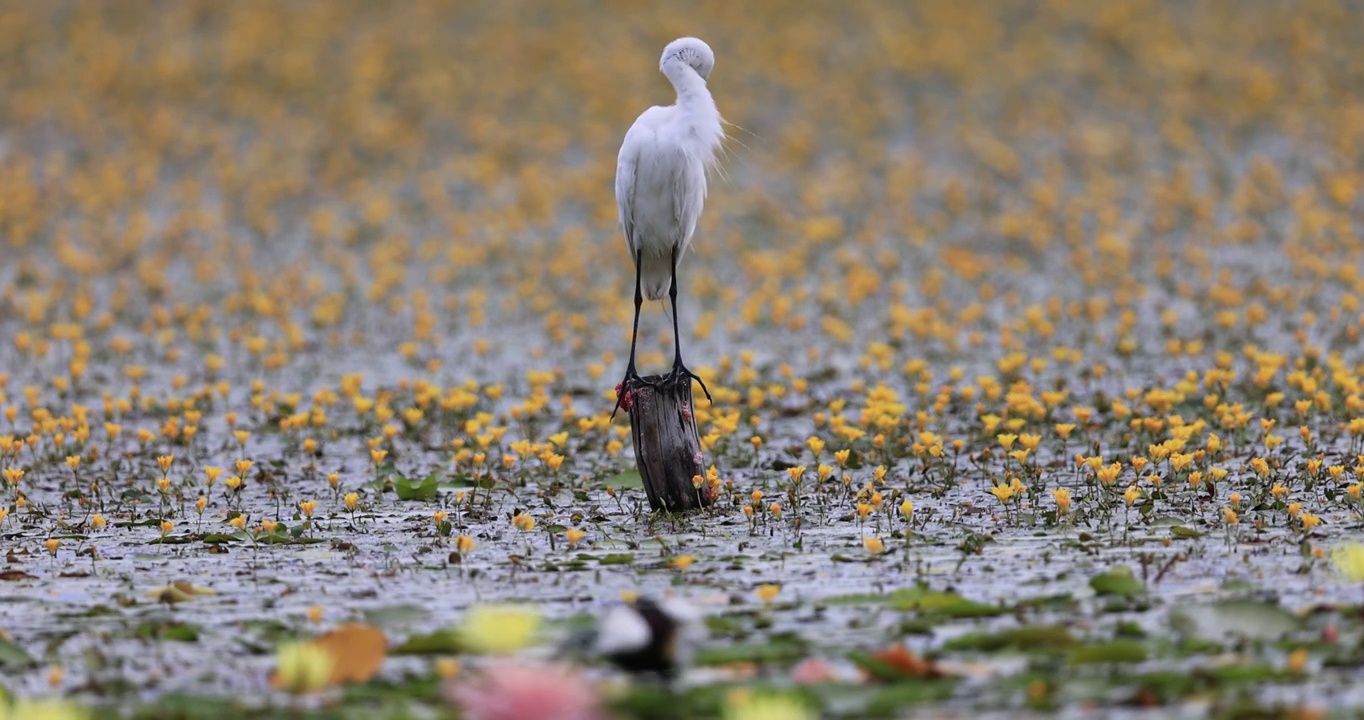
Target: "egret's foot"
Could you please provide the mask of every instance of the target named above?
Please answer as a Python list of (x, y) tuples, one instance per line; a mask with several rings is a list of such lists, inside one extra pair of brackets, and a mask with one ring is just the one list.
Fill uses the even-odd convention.
[(713, 402), (710, 394), (703, 380), (678, 361), (674, 365), (672, 371), (662, 379), (661, 384), (665, 388), (676, 389), (688, 387), (693, 380), (700, 386), (708, 401)]
[(659, 382), (655, 380), (647, 380), (638, 375), (632, 364), (627, 369), (624, 379), (616, 387), (617, 400), (611, 416), (612, 420), (620, 409), (624, 409), (628, 413), (632, 412), (634, 401), (634, 393), (637, 388), (643, 386), (654, 388), (659, 387)]

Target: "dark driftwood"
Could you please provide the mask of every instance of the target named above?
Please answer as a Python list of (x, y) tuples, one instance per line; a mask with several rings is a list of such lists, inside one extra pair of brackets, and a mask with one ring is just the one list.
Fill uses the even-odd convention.
[(660, 388), (644, 383), (657, 383), (662, 377), (650, 376), (630, 389), (628, 404), (621, 405), (630, 413), (633, 443), (637, 464), (651, 507), (654, 511), (685, 512), (709, 505), (711, 501), (705, 490), (694, 485), (693, 477), (705, 475), (699, 437), (692, 410), (693, 401), (690, 383), (679, 383), (675, 389)]

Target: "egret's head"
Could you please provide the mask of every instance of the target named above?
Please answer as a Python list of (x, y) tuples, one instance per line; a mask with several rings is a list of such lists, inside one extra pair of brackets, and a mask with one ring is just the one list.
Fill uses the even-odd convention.
[(665, 47), (660, 62), (660, 70), (671, 62), (680, 62), (694, 69), (703, 79), (707, 79), (713, 70), (715, 62), (713, 52), (707, 44), (699, 39), (691, 37), (684, 37), (673, 41)]

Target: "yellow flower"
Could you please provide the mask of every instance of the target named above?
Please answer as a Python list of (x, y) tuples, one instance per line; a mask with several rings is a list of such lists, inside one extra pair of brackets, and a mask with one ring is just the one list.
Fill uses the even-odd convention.
[(583, 530), (575, 528), (570, 528), (564, 531), (565, 538), (570, 545), (575, 545), (584, 538), (586, 534)]
[(235, 461), (234, 466), (238, 475), (245, 476), (254, 465), (254, 461), (242, 459)]
[(207, 477), (207, 483), (210, 487), (218, 478), (224, 472), (223, 468), (212, 466), (205, 466), (204, 471)]
[(473, 606), (466, 614), (459, 627), (459, 635), (464, 647), (475, 653), (486, 654), (508, 654), (530, 645), (541, 623), (541, 617), (537, 609), (528, 605), (500, 604), (486, 604)]
[(1239, 515), (1229, 506), (1222, 509), (1225, 522), (1230, 525), (1234, 525), (1239, 523)]
[(777, 596), (782, 588), (779, 584), (765, 583), (759, 586), (755, 591), (759, 598), (765, 603), (771, 603)]
[(354, 492), (344, 495), (344, 504), (348, 511), (354, 511), (357, 506), (359, 498), (358, 493)]
[(1290, 674), (1297, 675), (1301, 675), (1305, 670), (1309, 656), (1306, 648), (1298, 648), (1289, 654), (1286, 665), (1286, 669)]
[(371, 458), (374, 465), (380, 465), (386, 457), (388, 453), (386, 450), (375, 449), (370, 451)]
[(1136, 485), (1130, 485), (1124, 493), (1124, 500), (1127, 506), (1132, 506), (1135, 502), (1141, 496), (1141, 492)]
[(162, 536), (165, 536), (172, 532), (174, 528), (174, 524), (168, 520), (163, 520), (160, 524), (159, 528)]
[(999, 434), (995, 437), (999, 443), (1005, 450), (1009, 450), (1018, 438), (1017, 434)]
[(326, 688), (329, 684), (335, 661), (331, 655), (315, 643), (309, 642), (291, 642), (283, 645), (278, 649), (276, 670), (271, 682), (277, 689), (296, 694), (305, 694), (317, 692)]
[(748, 690), (736, 689), (729, 693), (723, 706), (721, 716), (723, 720), (816, 720), (817, 714), (794, 695), (776, 694), (755, 694)]
[(513, 525), (524, 532), (528, 532), (532, 530), (536, 527), (536, 521), (526, 512), (516, 514), (512, 521)]
[(101, 514), (94, 514), (91, 518), (90, 522), (93, 529), (97, 530), (102, 529), (106, 526), (107, 522)]
[(307, 500), (303, 501), (300, 501), (299, 506), (300, 510), (305, 517), (311, 518), (318, 503), (314, 500)]
[(863, 539), (864, 548), (872, 555), (879, 555), (886, 551), (883, 541), (878, 538), (869, 536)]
[(1320, 524), (1321, 520), (1319, 516), (1308, 512), (1299, 512), (1299, 519), (1301, 522), (1304, 529), (1314, 528)]
[(0, 720), (86, 720), (92, 716), (86, 708), (66, 701), (49, 699), (37, 700), (18, 699), (13, 705), (0, 700)]
[(473, 550), (476, 546), (474, 539), (469, 534), (460, 534), (456, 539), (456, 547), (457, 551), (461, 556), (466, 555)]
[(80, 461), (79, 456), (67, 456), (65, 459), (65, 464), (70, 468), (74, 470), (79, 467)]
[(1115, 462), (1106, 466), (1102, 466), (1095, 471), (1097, 479), (1105, 486), (1110, 486), (1114, 483), (1122, 468), (1121, 463)]
[(1335, 568), (1347, 579), (1353, 582), (1364, 582), (1364, 544), (1356, 543), (1350, 543), (1336, 548), (1331, 552), (1330, 559)]
[(1058, 514), (1063, 515), (1068, 513), (1072, 502), (1069, 490), (1063, 488), (1050, 491), (1057, 506)]
[(825, 442), (817, 436), (812, 436), (807, 439), (807, 445), (815, 456), (819, 455), (825, 447)]
[(993, 495), (999, 499), (1001, 503), (1007, 504), (1011, 500), (1015, 493), (1014, 489), (1009, 484), (1000, 484), (992, 487), (990, 491)]
[(174, 455), (161, 455), (156, 458), (157, 463), (163, 473), (168, 473), (174, 461)]
[(238, 529), (244, 529), (246, 524), (246, 515), (238, 515), (229, 520), (230, 525)]
[(789, 476), (792, 482), (799, 482), (806, 471), (806, 466), (795, 466), (786, 469), (786, 472)]
[(914, 508), (912, 501), (906, 499), (899, 505), (902, 516), (908, 519), (912, 515)]
[(674, 569), (681, 571), (685, 571), (693, 564), (695, 560), (694, 556), (688, 555), (680, 555), (672, 558), (669, 564)]
[(60, 545), (60, 541), (55, 538), (50, 538), (45, 543), (45, 547), (50, 554), (55, 556)]

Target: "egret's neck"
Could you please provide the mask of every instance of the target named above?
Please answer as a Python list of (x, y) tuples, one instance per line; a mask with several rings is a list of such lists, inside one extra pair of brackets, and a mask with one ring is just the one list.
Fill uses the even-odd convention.
[(680, 61), (672, 61), (664, 64), (662, 70), (674, 87), (677, 93), (677, 104), (684, 107), (698, 104), (707, 105), (713, 108), (714, 102), (704, 79), (690, 66)]

